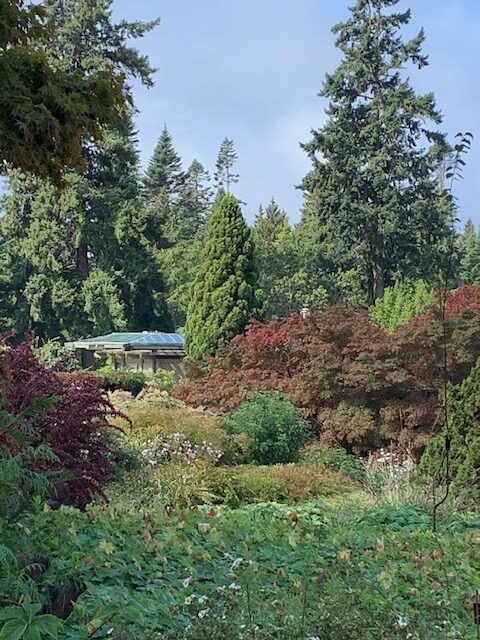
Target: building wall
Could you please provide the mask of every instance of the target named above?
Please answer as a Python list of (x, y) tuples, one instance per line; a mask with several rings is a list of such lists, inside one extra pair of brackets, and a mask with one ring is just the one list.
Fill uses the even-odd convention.
[(113, 355), (115, 368), (120, 369), (124, 369), (136, 371), (140, 371), (148, 375), (152, 375), (160, 369), (174, 372), (177, 380), (181, 378), (183, 374), (181, 366), (183, 357), (168, 357), (155, 354), (146, 354), (140, 355), (129, 352)]

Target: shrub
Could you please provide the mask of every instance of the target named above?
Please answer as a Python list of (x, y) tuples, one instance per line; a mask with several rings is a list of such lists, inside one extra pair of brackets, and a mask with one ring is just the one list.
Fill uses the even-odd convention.
[(33, 350), (36, 355), (46, 366), (55, 371), (64, 371), (69, 372), (76, 371), (81, 369), (81, 365), (75, 351), (66, 347), (65, 345), (61, 343), (59, 338), (55, 338), (53, 339), (47, 340), (40, 346)]
[(106, 391), (110, 391), (122, 390), (131, 393), (136, 396), (143, 390), (147, 382), (147, 376), (142, 372), (123, 370), (115, 370), (109, 366), (96, 370), (96, 375), (97, 375), (102, 377), (102, 386)]
[(414, 317), (423, 314), (428, 307), (435, 305), (435, 295), (433, 290), (427, 286), (424, 281), (419, 280), (414, 283), (404, 283), (398, 282), (392, 287), (387, 287), (383, 297), (377, 300), (374, 305), (370, 308), (370, 316), (375, 323), (383, 327), (389, 331), (393, 331), (399, 327), (406, 324)]
[[(205, 406), (217, 411), (231, 411), (244, 402), (249, 392), (278, 389), (289, 395), (296, 407), (303, 408), (323, 441), (363, 453), (373, 447), (390, 446), (409, 451), (418, 459), (432, 436), (432, 426), (441, 429), (441, 392), (443, 381), (443, 335), (441, 319), (435, 307), (391, 333), (373, 323), (366, 311), (331, 307), (304, 320), (295, 314), (283, 321), (272, 321), (267, 324), (256, 322), (250, 324), (243, 335), (237, 336), (217, 358), (207, 358), (195, 367), (195, 376), (173, 390), (175, 396), (195, 406)], [(458, 384), (466, 377), (480, 354), (480, 287), (464, 286), (450, 293), (447, 301), (448, 323), (448, 372), (451, 383)]]
[(310, 427), (290, 401), (277, 391), (258, 392), (251, 395), (246, 402), (239, 406), (225, 422), (227, 430), (233, 434), (246, 434), (248, 442), (245, 454), (246, 461), (256, 464), (275, 464), (293, 462), (298, 458), (300, 449), (308, 439), (310, 432)]
[(147, 383), (147, 387), (154, 389), (158, 391), (170, 391), (174, 386), (176, 381), (175, 372), (162, 369), (159, 369), (154, 375), (149, 378)]
[(428, 477), (442, 493), (446, 491), (447, 483), (451, 484), (450, 490), (453, 495), (465, 497), (477, 503), (480, 496), (480, 358), (466, 379), (460, 385), (451, 385), (449, 389), (449, 424), (447, 429), (432, 439), (421, 460), (419, 474)]
[(73, 504), (83, 509), (94, 495), (100, 493), (112, 477), (112, 464), (108, 457), (112, 447), (109, 417), (117, 412), (102, 393), (95, 376), (80, 373), (59, 375), (45, 367), (33, 353), (31, 339), (27, 338), (20, 346), (8, 352), (6, 359), (11, 372), (6, 395), (8, 411), (16, 416), (21, 415), (40, 398), (55, 397), (55, 403), (48, 410), (35, 413), (28, 417), (32, 427), (32, 446), (48, 445), (56, 457), (56, 461), (36, 461), (35, 469), (46, 473), (55, 478), (56, 488), (55, 503), (60, 504)]
[(301, 462), (306, 465), (319, 464), (329, 469), (340, 471), (352, 479), (358, 481), (365, 481), (365, 467), (361, 460), (347, 452), (344, 448), (340, 447), (329, 446), (315, 441), (312, 445), (307, 446), (302, 453)]

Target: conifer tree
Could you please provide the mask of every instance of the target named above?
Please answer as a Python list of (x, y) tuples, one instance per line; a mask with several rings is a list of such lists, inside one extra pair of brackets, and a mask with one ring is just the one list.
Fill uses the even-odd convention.
[(172, 199), (177, 198), (185, 177), (182, 168), (181, 160), (174, 147), (170, 133), (165, 125), (151, 158), (144, 178), (144, 182), (148, 199), (155, 200), (159, 195), (162, 189), (166, 189), (167, 192)]
[(366, 283), (369, 300), (381, 297), (393, 274), (411, 278), (430, 278), (437, 249), (448, 234), (449, 200), (436, 179), (439, 165), (447, 150), (445, 139), (441, 134), (429, 128), (429, 123), (440, 124), (441, 117), (432, 94), (417, 95), (402, 71), (409, 63), (420, 69), (428, 64), (427, 57), (422, 53), (423, 31), (408, 42), (403, 42), (400, 32), (410, 22), (410, 12), (389, 12), (399, 0), (357, 0), (347, 21), (332, 28), (344, 57), (334, 73), (326, 77), (321, 95), (329, 99), (328, 121), (304, 147), (313, 162), (313, 170), (304, 178), (305, 206), (321, 222), (323, 241), (341, 269), (358, 269)]
[(460, 239), (461, 243), (461, 248), (460, 279), (462, 283), (475, 284), (480, 284), (480, 232), (476, 231), (475, 227), (472, 221), (468, 219), (463, 233)]
[(207, 237), (202, 257), (202, 261), (191, 290), (191, 300), (189, 305), (185, 330), (187, 355), (197, 360), (206, 354), (214, 354), (233, 337), (242, 331), (250, 318), (256, 314), (256, 278), (254, 266), (253, 245), (250, 230), (246, 224), (237, 201), (233, 196), (226, 194), (222, 198), (209, 218)]
[(291, 231), (286, 212), (281, 209), (273, 197), (265, 208), (260, 206), (254, 222), (254, 239), (256, 245), (263, 242), (276, 244), (282, 242), (286, 235)]
[(239, 174), (233, 173), (233, 168), (238, 158), (233, 141), (226, 136), (222, 141), (216, 163), (216, 167), (214, 175), (214, 182), (217, 192), (223, 192), (229, 194), (231, 191), (231, 186), (239, 182)]
[(198, 160), (194, 159), (190, 166), (185, 174), (185, 178), (179, 193), (178, 202), (174, 205), (171, 218), (173, 228), (171, 232), (172, 237), (175, 241), (192, 239), (204, 226), (211, 203), (212, 190), (209, 185), (210, 177), (209, 173)]

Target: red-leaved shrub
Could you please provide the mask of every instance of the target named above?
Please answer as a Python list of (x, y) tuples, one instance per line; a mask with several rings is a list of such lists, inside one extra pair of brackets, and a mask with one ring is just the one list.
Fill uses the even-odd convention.
[[(393, 333), (388, 333), (371, 322), (367, 312), (336, 307), (331, 307), (304, 320), (296, 314), (281, 322), (275, 320), (266, 324), (255, 322), (249, 325), (243, 335), (237, 336), (223, 352), (196, 365), (194, 376), (174, 391), (176, 396), (195, 406), (202, 405), (221, 412), (230, 411), (244, 400), (249, 391), (279, 389), (290, 395), (296, 405), (307, 409), (309, 417), (322, 439), (359, 452), (391, 444), (417, 454), (421, 452), (430, 438), (442, 427), (443, 331), (442, 320), (438, 309), (433, 308)], [(459, 382), (467, 375), (480, 354), (480, 287), (464, 286), (450, 294), (447, 302), (448, 322), (448, 378), (453, 382)]]
[(52, 408), (32, 413), (28, 418), (33, 427), (33, 444), (47, 443), (57, 457), (59, 462), (43, 462), (37, 470), (47, 472), (54, 478), (57, 489), (55, 500), (56, 504), (71, 504), (83, 509), (94, 495), (99, 493), (112, 476), (112, 466), (109, 458), (112, 428), (109, 423), (109, 416), (115, 414), (115, 409), (103, 394), (95, 377), (83, 374), (58, 374), (46, 368), (33, 353), (31, 338), (26, 338), (21, 345), (9, 351), (5, 357), (9, 373), (8, 387), (6, 397), (8, 410), (14, 415), (23, 412), (37, 399), (47, 396), (56, 396), (56, 401)]

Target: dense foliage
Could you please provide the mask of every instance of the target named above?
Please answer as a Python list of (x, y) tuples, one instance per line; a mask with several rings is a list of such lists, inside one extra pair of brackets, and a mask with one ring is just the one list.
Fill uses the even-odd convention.
[[(112, 478), (112, 467), (110, 456), (112, 442), (109, 416), (117, 412), (103, 395), (96, 378), (83, 374), (66, 374), (62, 376), (47, 368), (34, 355), (30, 339), (26, 341), (3, 356), (8, 372), (8, 384), (5, 394), (7, 411), (14, 417), (28, 413), (28, 421), (31, 427), (28, 446), (36, 448), (45, 444), (54, 455), (43, 460), (36, 460), (32, 470), (43, 472), (53, 485), (52, 498), (55, 504), (73, 504), (83, 508), (96, 494), (101, 493), (104, 487)], [(53, 405), (42, 411), (29, 412), (29, 407), (46, 397), (55, 399)], [(16, 429), (14, 421), (11, 428)]]
[(480, 360), (478, 360), (468, 376), (459, 385), (451, 385), (448, 392), (449, 420), (448, 426), (430, 442), (421, 460), (420, 473), (427, 476), (436, 487), (439, 497), (446, 492), (450, 491), (454, 494), (477, 504), (480, 496)]
[(291, 402), (276, 391), (253, 393), (245, 402), (238, 406), (226, 422), (226, 428), (232, 434), (244, 434), (246, 438), (244, 457), (244, 461), (256, 464), (274, 464), (295, 462), (298, 458), (300, 449), (306, 442), (310, 433), (310, 427)]
[[(340, 307), (331, 307), (304, 320), (294, 314), (284, 321), (250, 324), (245, 333), (234, 339), (223, 353), (191, 368), (191, 380), (176, 390), (177, 396), (194, 405), (203, 405), (222, 411), (233, 409), (244, 400), (248, 391), (279, 389), (290, 395), (296, 405), (307, 409), (309, 417), (321, 438), (360, 452), (391, 443), (416, 453), (420, 452), (433, 434), (441, 428), (441, 391), (443, 376), (443, 330), (437, 307), (432, 308), (391, 334), (371, 322), (368, 312), (350, 310)], [(479, 287), (465, 286), (449, 294), (447, 309), (449, 319), (448, 334), (449, 345), (448, 374), (451, 381), (457, 384), (467, 375), (480, 354), (480, 291)]]
[(440, 124), (441, 116), (432, 94), (417, 95), (403, 71), (408, 64), (420, 69), (428, 64), (428, 57), (422, 53), (423, 31), (405, 43), (400, 35), (410, 21), (411, 12), (389, 11), (398, 4), (398, 0), (357, 0), (348, 20), (333, 27), (337, 46), (343, 54), (342, 61), (334, 73), (326, 76), (321, 95), (329, 100), (327, 122), (304, 147), (313, 162), (313, 168), (303, 181), (306, 215), (315, 216), (320, 222), (324, 250), (342, 272), (355, 267), (360, 272), (370, 301), (383, 297), (385, 287), (398, 277), (432, 277), (445, 240), (449, 235), (450, 200), (438, 183), (439, 167), (448, 147), (442, 134), (429, 128), (429, 123)]
[(209, 220), (207, 237), (202, 256), (202, 261), (193, 284), (185, 329), (187, 354), (195, 360), (206, 354), (214, 354), (232, 338), (240, 332), (256, 312), (256, 276), (253, 259), (253, 245), (250, 231), (246, 224), (237, 201), (232, 195), (224, 195), (214, 209)]
[(420, 315), (429, 307), (435, 304), (436, 298), (432, 289), (428, 287), (424, 281), (420, 280), (413, 283), (404, 283), (398, 282), (392, 287), (387, 287), (383, 297), (376, 300), (374, 305), (370, 309), (370, 315), (374, 322), (390, 331), (394, 331), (398, 327), (407, 323), (413, 318)]

